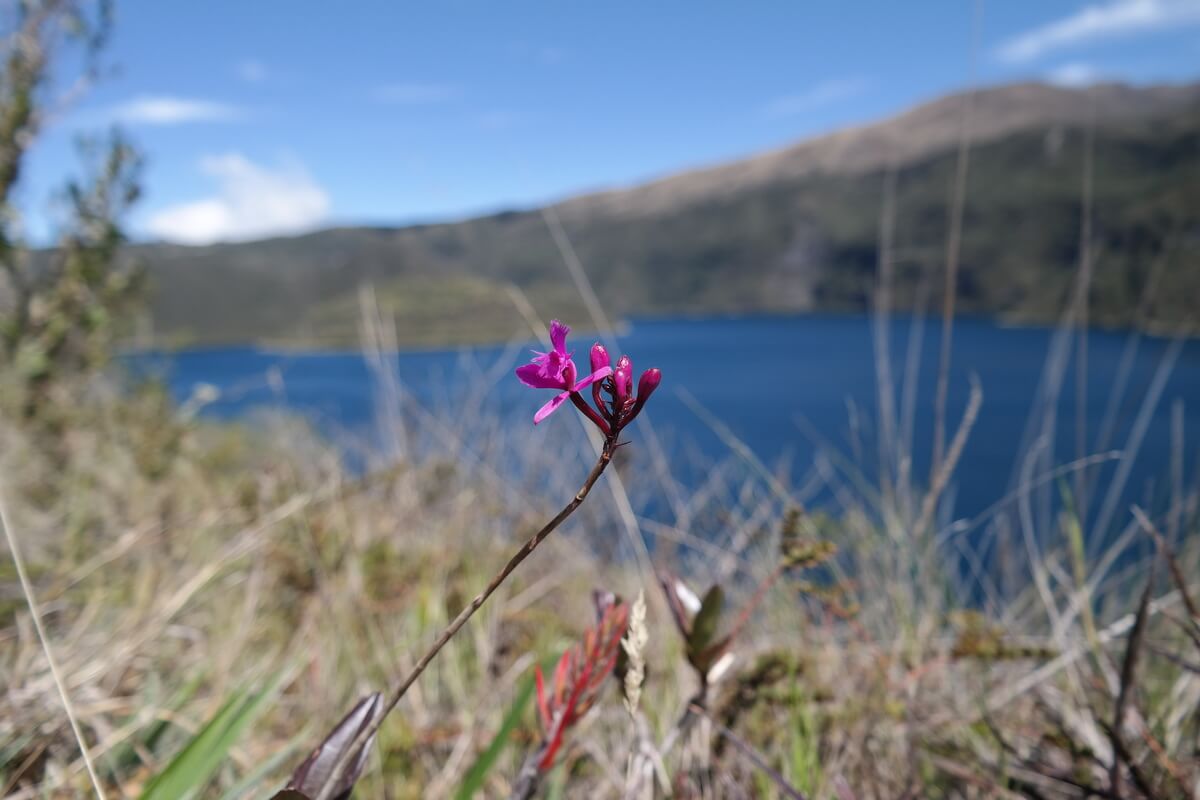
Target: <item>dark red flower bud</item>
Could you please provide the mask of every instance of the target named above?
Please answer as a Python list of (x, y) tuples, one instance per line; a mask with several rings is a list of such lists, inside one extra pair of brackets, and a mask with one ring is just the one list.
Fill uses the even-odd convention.
[(644, 403), (659, 385), (661, 381), (661, 371), (657, 368), (652, 368), (643, 372), (639, 380), (637, 394), (637, 399)]
[(657, 388), (661, 382), (661, 371), (657, 368), (652, 368), (643, 372), (639, 380), (636, 400), (625, 422), (633, 420), (641, 410), (650, 396)]

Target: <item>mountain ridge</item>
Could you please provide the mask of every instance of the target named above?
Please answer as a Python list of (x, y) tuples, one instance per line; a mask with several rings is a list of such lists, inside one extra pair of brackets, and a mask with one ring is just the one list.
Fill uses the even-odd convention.
[[(731, 188), (727, 178), (738, 171), (760, 181), (782, 176), (797, 177), (823, 169), (834, 174), (884, 168), (890, 163), (902, 164), (957, 144), (963, 104), (974, 102), (969, 140), (977, 145), (1036, 124), (1082, 124), (1092, 112), (1099, 123), (1122, 118), (1152, 118), (1200, 101), (1200, 82), (1139, 87), (1121, 83), (1099, 83), (1078, 90), (1045, 83), (1029, 82), (985, 87), (976, 90), (949, 94), (879, 119), (806, 138), (752, 156), (681, 170), (625, 187), (584, 193), (549, 205), (564, 207), (602, 203), (611, 196), (662, 192), (666, 186), (682, 181), (698, 181), (710, 189)], [(900, 128), (907, 135), (899, 141), (896, 135)], [(799, 169), (787, 162), (799, 162)]]

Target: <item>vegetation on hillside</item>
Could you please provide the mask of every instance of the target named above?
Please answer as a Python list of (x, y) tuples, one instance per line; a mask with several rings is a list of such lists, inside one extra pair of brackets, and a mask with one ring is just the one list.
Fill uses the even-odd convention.
[[(1052, 322), (1064, 303), (1078, 259), (1085, 152), (1092, 135), (1095, 270), (1090, 313), (1096, 324), (1176, 329), (1195, 320), (1194, 298), (1200, 296), (1200, 215), (1200, 109), (1193, 103), (1149, 116), (1100, 119), (1090, 135), (1086, 123), (1035, 124), (973, 147), (968, 177), (958, 297), (960, 311), (1031, 322)], [(395, 320), (399, 342), (424, 344), (505, 339), (526, 325), (507, 300), (505, 286), (519, 286), (542, 315), (587, 321), (542, 212), (521, 210), (461, 222), (392, 229), (340, 229), (260, 242), (199, 247), (144, 246), (133, 250), (151, 266), (151, 310), (157, 331), (166, 345), (283, 341), (299, 345), (344, 346), (356, 342), (359, 287), (372, 284)], [(600, 300), (611, 314), (861, 311), (868, 309), (875, 281), (879, 214), (885, 173), (874, 168), (863, 172), (836, 170), (770, 179), (654, 204), (632, 215), (614, 203), (570, 201), (560, 207), (563, 226), (585, 267), (591, 271)], [(948, 147), (896, 164), (895, 304), (900, 310), (939, 306), (955, 151)]]
[(137, 293), (139, 272), (133, 264), (117, 262), (117, 249), (124, 242), (118, 221), (138, 196), (138, 155), (120, 135), (81, 141), (82, 177), (67, 182), (62, 193), (66, 212), (56, 249), (36, 255), (23, 242), (24, 219), (15, 202), (24, 164), (48, 114), (65, 101), (63, 83), (71, 77), (54, 71), (58, 61), (79, 60), (83, 71), (74, 80), (85, 83), (94, 74), (97, 54), (109, 30), (109, 4), (62, 2), (18, 4), (4, 11), (3, 80), (0, 84), (0, 314), (0, 354), (20, 378), (25, 407), (32, 414), (57, 372), (88, 372), (103, 364), (115, 336), (120, 332), (118, 314), (129, 309)]

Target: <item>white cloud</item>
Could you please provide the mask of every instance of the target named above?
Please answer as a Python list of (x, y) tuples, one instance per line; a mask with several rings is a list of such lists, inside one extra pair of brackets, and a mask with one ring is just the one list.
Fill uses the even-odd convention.
[(1108, 3), (1089, 5), (1073, 14), (1008, 39), (997, 48), (996, 55), (1000, 60), (1010, 63), (1027, 63), (1051, 52), (1104, 39), (1124, 37), (1192, 24), (1200, 24), (1200, 0), (1112, 0)]
[(1071, 88), (1085, 87), (1097, 83), (1101, 78), (1099, 71), (1091, 64), (1076, 62), (1062, 65), (1051, 70), (1046, 76), (1048, 81), (1054, 85)]
[(151, 215), (146, 225), (148, 233), (164, 240), (187, 244), (205, 244), (217, 241), (243, 240), (296, 232), (311, 228), (326, 219), (330, 206), (329, 196), (300, 165), (294, 164), (273, 168), (257, 165), (238, 153), (207, 157), (201, 161), (200, 170), (218, 183), (216, 195), (191, 202), (166, 207)]
[(229, 121), (241, 116), (241, 112), (233, 106), (211, 101), (165, 96), (141, 96), (119, 105), (110, 110), (108, 116), (115, 121), (127, 124), (172, 125), (194, 122), (210, 122)]
[(268, 71), (263, 63), (254, 59), (246, 59), (236, 64), (236, 71), (239, 78), (248, 83), (256, 84), (264, 82), (268, 76)]
[(408, 105), (425, 105), (445, 102), (458, 96), (459, 92), (456, 87), (440, 84), (418, 83), (397, 83), (377, 87), (372, 93), (373, 99), (377, 102), (385, 104)]
[(867, 87), (867, 81), (859, 78), (844, 78), (829, 80), (819, 83), (800, 93), (782, 96), (774, 99), (763, 107), (762, 112), (765, 117), (775, 119), (797, 115), (861, 94)]

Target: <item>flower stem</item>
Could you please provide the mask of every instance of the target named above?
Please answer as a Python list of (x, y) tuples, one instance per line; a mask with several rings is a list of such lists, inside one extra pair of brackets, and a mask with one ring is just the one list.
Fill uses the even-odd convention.
[(589, 406), (579, 392), (570, 392), (570, 399), (574, 405), (598, 427), (605, 436), (609, 436), (612, 433), (608, 422), (602, 418), (596, 410)]
[(476, 597), (455, 618), (444, 630), (430, 648), (396, 686), (390, 695), (387, 702), (369, 725), (360, 730), (351, 746), (344, 748), (314, 800), (330, 800), (340, 776), (359, 747), (378, 731), (384, 720), (442, 649), (490, 597), (509, 576), (534, 550), (580, 506), (611, 461), (616, 448), (616, 438), (610, 435), (605, 441), (601, 454), (580, 489), (566, 506), (519, 549)]

